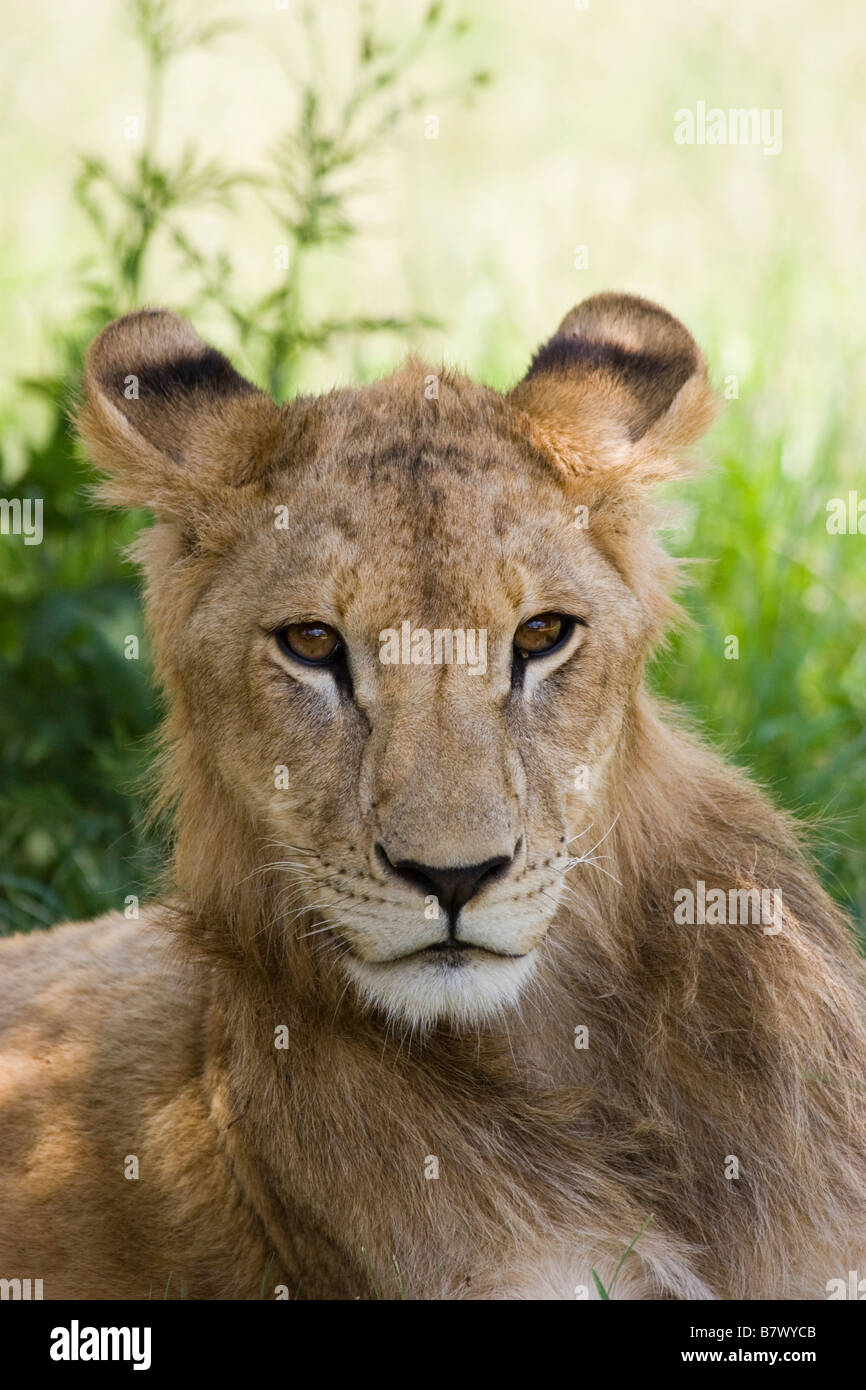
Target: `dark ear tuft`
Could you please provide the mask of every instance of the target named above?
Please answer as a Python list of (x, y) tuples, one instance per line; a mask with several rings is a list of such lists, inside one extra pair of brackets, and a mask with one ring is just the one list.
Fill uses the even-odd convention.
[(570, 372), (579, 371), (607, 373), (633, 395), (635, 408), (628, 423), (629, 436), (633, 441), (640, 438), (660, 416), (666, 412), (680, 389), (694, 373), (698, 364), (695, 354), (692, 350), (674, 351), (667, 355), (646, 350), (633, 350), (614, 343), (568, 336), (559, 332), (535, 354), (526, 379), (540, 373), (559, 371)]
[(221, 484), (240, 485), (263, 472), (280, 447), (280, 411), (271, 399), (244, 379), (221, 353), (203, 341), (188, 322), (167, 310), (145, 309), (116, 320), (99, 335), (87, 355), (84, 378), (84, 396), (77, 423), (84, 444), (99, 467), (108, 475), (102, 495), (123, 504), (151, 506), (166, 513), (181, 513), (193, 497)]
[(86, 363), (85, 388), (90, 396), (100, 396), (123, 415), (137, 435), (177, 462), (182, 463), (191, 432), (207, 413), (216, 409), (228, 398), (255, 392), (255, 388), (242, 377), (222, 354), (204, 342), (188, 322), (169, 311), (149, 309), (127, 315), (111, 323), (93, 343)]
[[(144, 367), (139, 374), (139, 392), (169, 402), (174, 396), (194, 391), (205, 390), (216, 396), (249, 392), (256, 389), (240, 375), (223, 355), (212, 347), (205, 346), (199, 354), (186, 356)], [(123, 378), (117, 378), (114, 389), (123, 394)]]
[(691, 335), (675, 317), (646, 299), (622, 294), (597, 294), (574, 308), (563, 320), (554, 336), (537, 352), (523, 381), (509, 395), (514, 404), (576, 442), (577, 454), (590, 455), (607, 441), (611, 446), (644, 442), (647, 448), (670, 448), (687, 444), (704, 432), (715, 415), (715, 403), (708, 383), (704, 358)]

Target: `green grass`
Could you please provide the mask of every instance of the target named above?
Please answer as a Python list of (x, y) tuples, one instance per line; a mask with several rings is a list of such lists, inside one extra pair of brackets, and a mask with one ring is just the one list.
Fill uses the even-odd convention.
[(594, 1283), (601, 1299), (605, 1301), (610, 1301), (619, 1275), (628, 1257), (634, 1249), (638, 1241), (647, 1229), (653, 1219), (652, 1213), (644, 1222), (640, 1229), (624, 1252), (617, 1264), (609, 1286), (605, 1286), (603, 1282), (595, 1269), (591, 1271)]
[[(713, 742), (765, 785), (775, 802), (802, 819), (828, 889), (856, 916), (862, 930), (866, 921), (866, 595), (863, 584), (864, 537), (826, 533), (827, 500), (846, 495), (849, 483), (839, 478), (839, 429), (829, 416), (814, 443), (808, 476), (793, 481), (785, 469), (787, 433), (783, 426), (765, 430), (743, 400), (734, 403), (709, 444), (716, 468), (677, 491), (693, 506), (691, 531), (671, 537), (673, 550), (706, 561), (693, 569), (684, 602), (694, 625), (678, 633), (650, 673), (655, 690), (691, 711)], [(739, 659), (725, 660), (725, 640), (738, 637)]]

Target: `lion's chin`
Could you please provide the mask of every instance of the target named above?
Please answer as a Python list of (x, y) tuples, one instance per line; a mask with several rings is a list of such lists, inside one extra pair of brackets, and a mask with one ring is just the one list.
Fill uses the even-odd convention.
[(488, 1025), (516, 1004), (535, 970), (537, 952), (533, 951), (518, 957), (497, 956), (487, 952), (466, 952), (458, 959), (448, 953), (441, 959), (426, 953), (385, 962), (366, 962), (353, 955), (344, 956), (342, 964), (365, 1006), (381, 1011), (389, 1022), (399, 1023), (414, 1030), (427, 1031), (437, 1024), (476, 1029)]

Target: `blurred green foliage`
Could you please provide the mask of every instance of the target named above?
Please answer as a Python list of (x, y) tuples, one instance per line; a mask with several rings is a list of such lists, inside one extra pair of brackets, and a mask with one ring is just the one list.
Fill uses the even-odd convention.
[[(785, 476), (785, 430), (756, 431), (752, 412), (731, 409), (710, 443), (716, 468), (688, 486), (688, 498), (700, 498), (684, 534), (674, 532), (667, 540), (675, 554), (713, 558), (693, 567), (683, 600), (694, 625), (675, 633), (669, 649), (658, 656), (651, 674), (656, 691), (689, 710), (716, 746), (760, 781), (775, 802), (801, 820), (827, 889), (855, 915), (866, 943), (866, 659), (862, 536), (826, 534), (826, 503), (841, 492), (836, 459), (836, 429), (830, 421), (817, 442), (807, 483)], [(738, 637), (738, 659), (725, 658), (726, 638)], [(757, 393), (761, 386), (756, 380), (740, 384)]]
[[(143, 138), (120, 168), (99, 156), (85, 157), (75, 175), (75, 197), (90, 226), (92, 244), (77, 273), (78, 309), (70, 324), (53, 330), (55, 368), (21, 388), (45, 402), (50, 427), (38, 435), (4, 439), (5, 495), (43, 497), (47, 530), (42, 546), (0, 545), (0, 765), (0, 931), (19, 930), (122, 906), (127, 893), (147, 894), (165, 849), (144, 826), (143, 774), (150, 762), (158, 705), (149, 684), (146, 646), (138, 662), (124, 659), (124, 636), (143, 631), (135, 577), (122, 552), (147, 518), (104, 513), (88, 503), (89, 470), (73, 446), (65, 419), (86, 344), (107, 321), (132, 307), (159, 301), (160, 269), (171, 256), (182, 291), (172, 306), (221, 325), (219, 340), (245, 372), (282, 400), (293, 393), (307, 357), (388, 332), (401, 344), (433, 322), (428, 314), (384, 313), (350, 285), (351, 315), (311, 313), (304, 287), (336, 248), (352, 249), (362, 228), (354, 196), (368, 157), (412, 114), (427, 110), (430, 93), (415, 86), (414, 66), (430, 45), (440, 44), (461, 75), (435, 99), (465, 100), (484, 89), (489, 77), (463, 57), (467, 23), (436, 2), (400, 42), (376, 27), (368, 2), (355, 6), (357, 44), (338, 100), (326, 71), (314, 5), (300, 7), (307, 44), (295, 82), (296, 114), (256, 173), (225, 167), (191, 145), (167, 160), (159, 138), (178, 56), (233, 41), (234, 27), (220, 20), (178, 20), (173, 0), (136, 0), (128, 7), (149, 72)], [(670, 493), (681, 518), (667, 539), (675, 553), (708, 558), (694, 567), (684, 601), (694, 623), (677, 632), (650, 669), (656, 691), (690, 710), (717, 746), (760, 778), (776, 801), (809, 822), (827, 888), (866, 925), (866, 610), (861, 536), (828, 536), (825, 504), (846, 492), (844, 455), (851, 446), (853, 356), (850, 342), (826, 332), (820, 344), (820, 384), (810, 357), (800, 395), (809, 402), (810, 438), (793, 439), (788, 401), (774, 395), (790, 362), (783, 350), (801, 331), (802, 295), (815, 276), (807, 245), (798, 264), (774, 250), (771, 272), (754, 262), (762, 299), (749, 326), (750, 347), (734, 398), (704, 451), (715, 467)], [(249, 297), (232, 256), (232, 218), (241, 216), (244, 198), (262, 201), (286, 261), (277, 282)], [(510, 385), (516, 330), (505, 323), (472, 362), (480, 377), (496, 386)], [(721, 311), (700, 333), (716, 375), (731, 352)], [(225, 250), (199, 235), (200, 217), (210, 211), (226, 220)], [(738, 636), (739, 659), (725, 660), (725, 641)], [(333, 262), (333, 273), (348, 274), (348, 258)]]

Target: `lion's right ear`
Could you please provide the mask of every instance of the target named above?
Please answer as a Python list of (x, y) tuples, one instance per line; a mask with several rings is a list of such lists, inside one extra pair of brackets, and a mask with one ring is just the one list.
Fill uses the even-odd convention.
[(186, 320), (165, 310), (146, 309), (122, 317), (106, 327), (92, 345), (86, 358), (83, 399), (77, 414), (77, 428), (87, 452), (106, 477), (100, 492), (106, 500), (124, 505), (148, 507), (164, 518), (187, 519), (192, 508), (206, 505), (216, 486), (241, 486), (259, 476), (274, 460), (280, 446), (282, 413), (272, 399), (245, 380), (221, 353), (207, 345)]
[(684, 451), (707, 431), (719, 408), (708, 380), (705, 358), (687, 329), (670, 313), (650, 301), (628, 294), (602, 293), (583, 301), (566, 316), (552, 338), (537, 352), (524, 379), (509, 393), (508, 399), (525, 414), (542, 449), (552, 454), (564, 471), (587, 486), (595, 480), (612, 487), (619, 481), (639, 488), (678, 475), (686, 461)]

